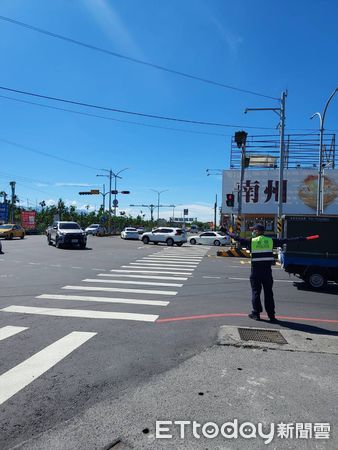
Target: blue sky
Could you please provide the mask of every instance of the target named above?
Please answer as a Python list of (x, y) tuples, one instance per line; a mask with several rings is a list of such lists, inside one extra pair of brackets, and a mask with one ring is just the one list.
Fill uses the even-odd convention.
[[(296, 1), (246, 0), (184, 0), (113, 0), (2, 0), (0, 6), (1, 15), (132, 57), (274, 97), (279, 97), (282, 89), (288, 89), (287, 108), (287, 129), (317, 128), (319, 122), (308, 120), (312, 114), (323, 109), (326, 99), (338, 84), (337, 29), (338, 5), (334, 0), (300, 0)], [(78, 115), (17, 102), (1, 97), (0, 143), (1, 147), (0, 190), (9, 191), (9, 181), (17, 180), (17, 192), (22, 203), (32, 205), (43, 200), (50, 204), (60, 198), (81, 208), (88, 204), (95, 208), (101, 204), (101, 196), (79, 197), (78, 191), (100, 187), (105, 179), (96, 177), (99, 168), (118, 170), (128, 167), (118, 188), (130, 190), (132, 194), (120, 198), (120, 209), (138, 213), (140, 208), (131, 210), (129, 204), (156, 202), (156, 194), (150, 189), (169, 190), (162, 195), (161, 203), (181, 205), (176, 210), (189, 207), (189, 215), (212, 220), (212, 210), (215, 194), (221, 194), (221, 177), (206, 176), (206, 168), (228, 168), (231, 135), (238, 129), (181, 124), (67, 106), (2, 91), (0, 95), (62, 107), (115, 119), (140, 122), (144, 124), (175, 128), (170, 130)], [(274, 133), (278, 117), (271, 113), (242, 114), (246, 107), (266, 107), (279, 106), (277, 101), (202, 83), (96, 52), (33, 32), (0, 20), (1, 85), (13, 88), (100, 105), (152, 114), (254, 127), (268, 127), (267, 133)], [(338, 95), (331, 104), (327, 116), (326, 128), (338, 129)], [(48, 157), (11, 145), (8, 141), (93, 167), (88, 168)], [(262, 134), (261, 130), (248, 129), (250, 134)], [(211, 133), (215, 134), (195, 134), (179, 130)]]

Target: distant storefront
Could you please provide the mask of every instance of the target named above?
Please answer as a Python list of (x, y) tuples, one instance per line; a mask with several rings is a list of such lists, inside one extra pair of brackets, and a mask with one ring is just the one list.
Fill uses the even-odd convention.
[[(253, 224), (257, 222), (263, 223), (268, 234), (275, 234), (278, 204), (279, 184), (279, 169), (260, 169), (255, 170), (249, 169), (245, 173), (242, 189), (242, 233), (246, 233)], [(316, 212), (317, 200), (317, 185), (318, 175), (317, 170), (300, 169), (284, 169), (283, 192), (283, 214), (296, 214), (311, 215)], [(223, 171), (222, 202), (222, 223), (226, 226), (236, 221), (238, 210), (238, 200), (240, 193), (240, 171), (233, 169)], [(338, 170), (326, 169), (323, 178), (324, 203), (324, 214), (338, 215)], [(227, 207), (226, 202), (226, 195), (233, 193), (235, 197), (234, 207)]]

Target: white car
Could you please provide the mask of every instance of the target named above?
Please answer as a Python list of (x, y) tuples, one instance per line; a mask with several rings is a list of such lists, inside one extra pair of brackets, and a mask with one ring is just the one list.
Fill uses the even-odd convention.
[(213, 245), (217, 246), (226, 245), (230, 245), (231, 241), (231, 240), (230, 236), (224, 235), (221, 234), (216, 232), (209, 231), (200, 234), (196, 237), (192, 237), (189, 239), (189, 243), (193, 245), (196, 244)]
[(121, 233), (121, 238), (124, 239), (130, 239), (139, 240), (139, 234), (136, 228), (130, 227), (126, 227)]
[(100, 224), (92, 224), (86, 228), (85, 231), (87, 235), (91, 234), (91, 235), (95, 236), (100, 229)]
[(187, 240), (185, 231), (180, 228), (159, 227), (150, 232), (147, 232), (143, 234), (141, 239), (144, 244), (148, 244), (152, 241), (155, 245), (161, 243), (167, 244), (169, 246), (173, 246), (175, 243), (177, 246), (181, 246), (188, 241)]

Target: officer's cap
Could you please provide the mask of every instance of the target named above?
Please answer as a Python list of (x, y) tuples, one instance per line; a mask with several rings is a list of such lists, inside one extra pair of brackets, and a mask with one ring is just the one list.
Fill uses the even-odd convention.
[(265, 231), (265, 227), (262, 224), (258, 223), (256, 224), (252, 227), (253, 230), (257, 230), (258, 231), (263, 232)]

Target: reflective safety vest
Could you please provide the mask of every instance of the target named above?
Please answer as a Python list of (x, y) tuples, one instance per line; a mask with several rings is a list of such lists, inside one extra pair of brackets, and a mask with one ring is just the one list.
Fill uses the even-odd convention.
[(269, 261), (274, 262), (273, 249), (273, 239), (262, 235), (251, 239), (251, 257), (252, 263), (257, 263), (265, 261)]

